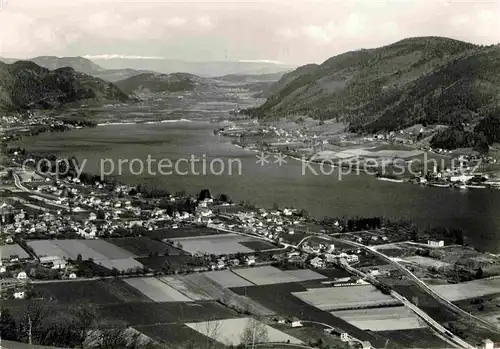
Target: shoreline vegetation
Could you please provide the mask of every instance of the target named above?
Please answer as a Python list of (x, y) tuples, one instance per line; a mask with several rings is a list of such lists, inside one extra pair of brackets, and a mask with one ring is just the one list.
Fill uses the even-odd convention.
[[(323, 159), (300, 158), (294, 155), (290, 155), (290, 153), (284, 152), (282, 154), (291, 159), (304, 163), (315, 164), (337, 169), (352, 169), (354, 173), (362, 173), (369, 175), (375, 176), (378, 180), (388, 182), (400, 184), (416, 184), (424, 186), (443, 188), (457, 188), (462, 190), (467, 189), (485, 189), (500, 190), (500, 186), (495, 184), (487, 183), (487, 179), (479, 175), (472, 177), (467, 184), (461, 181), (453, 182), (448, 182), (437, 178), (433, 178), (434, 173), (428, 173), (419, 177), (415, 176), (408, 176), (391, 174), (384, 171), (378, 171), (374, 174), (373, 171), (381, 168), (375, 165), (369, 169), (359, 164), (355, 164), (347, 162), (334, 163)], [(233, 140), (232, 145), (238, 148), (250, 151), (254, 153), (262, 153), (266, 155), (271, 155), (276, 154), (276, 151), (264, 151), (242, 145)]]

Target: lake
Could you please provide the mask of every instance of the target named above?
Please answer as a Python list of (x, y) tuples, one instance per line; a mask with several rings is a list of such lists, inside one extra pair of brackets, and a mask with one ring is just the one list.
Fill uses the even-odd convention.
[[(286, 163), (278, 164), (272, 156), (268, 158), (269, 163), (257, 164), (256, 154), (232, 145), (228, 139), (213, 134), (214, 124), (194, 121), (190, 122), (103, 126), (60, 133), (48, 133), (25, 139), (17, 144), (31, 151), (45, 152), (67, 156), (76, 156), (80, 163), (86, 159), (84, 171), (99, 173), (102, 159), (111, 159), (103, 163), (107, 165), (114, 161), (116, 176), (119, 159), (135, 160), (131, 170), (128, 164), (122, 166), (121, 180), (128, 183), (145, 183), (175, 192), (183, 189), (194, 194), (207, 187), (214, 194), (226, 193), (235, 201), (247, 201), (263, 207), (274, 206), (304, 208), (315, 217), (334, 216), (384, 216), (390, 218), (405, 218), (413, 220), (421, 227), (436, 226), (460, 227), (465, 229), (467, 242), (479, 249), (492, 252), (500, 252), (500, 191), (473, 189), (466, 191), (444, 188), (423, 187), (416, 185), (384, 182), (365, 174), (352, 174), (339, 178), (337, 169), (328, 175), (316, 174), (306, 168), (305, 175), (302, 163), (286, 157)], [(159, 174), (156, 165), (150, 173), (132, 174), (140, 170), (140, 163), (146, 164), (148, 155), (157, 162), (161, 159), (168, 159), (173, 165), (178, 159), (188, 158), (192, 155), (204, 160), (208, 167), (204, 176), (201, 161), (193, 172), (185, 162), (178, 168), (187, 175)], [(215, 171), (220, 171), (225, 166), (223, 174), (211, 174), (209, 164), (219, 158), (214, 164)], [(228, 173), (231, 164), (232, 174)]]

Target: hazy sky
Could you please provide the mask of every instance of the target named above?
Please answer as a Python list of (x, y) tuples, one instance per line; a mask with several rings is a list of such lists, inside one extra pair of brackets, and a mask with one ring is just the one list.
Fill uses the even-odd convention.
[(250, 0), (244, 1), (134, 0), (1, 0), (4, 9), (0, 14), (0, 56), (26, 58), (41, 55), (76, 56), (104, 56), (108, 55), (158, 57), (191, 60), (269, 60), (297, 64), (321, 62), (332, 55), (355, 49), (381, 46), (409, 36), (446, 36), (482, 44), (500, 43), (500, 0), (384, 0)]

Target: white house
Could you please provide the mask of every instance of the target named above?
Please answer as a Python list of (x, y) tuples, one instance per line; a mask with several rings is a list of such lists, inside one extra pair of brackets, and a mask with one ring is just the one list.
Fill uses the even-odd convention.
[(25, 297), (25, 292), (23, 291), (19, 291), (14, 293), (14, 298), (17, 299), (24, 299)]
[(19, 280), (25, 280), (27, 279), (27, 275), (26, 272), (22, 272), (18, 273), (16, 278)]
[(251, 265), (255, 265), (256, 260), (255, 256), (247, 256), (246, 259), (246, 263), (249, 267)]
[(349, 337), (348, 333), (344, 332), (343, 331), (340, 335), (340, 339), (345, 342), (348, 341), (349, 341)]
[(486, 349), (499, 349), (500, 347), (500, 343), (496, 343), (489, 339), (485, 339), (482, 344), (479, 348)]
[(432, 247), (443, 247), (444, 245), (444, 241), (442, 240), (438, 241), (428, 240), (428, 245)]
[(39, 258), (41, 264), (49, 264), (54, 262), (60, 260), (60, 257), (56, 256), (44, 256)]
[(76, 279), (77, 277), (75, 273), (71, 273), (69, 276), (69, 279)]
[(294, 328), (301, 327), (303, 326), (301, 321), (297, 320), (295, 320), (291, 322), (291, 327)]
[(52, 262), (53, 264), (51, 269), (62, 269), (66, 268), (66, 262), (62, 260), (59, 259)]
[(313, 259), (308, 263), (312, 264), (310, 265), (316, 268), (321, 268), (325, 266), (325, 262), (320, 258), (318, 257), (316, 257)]
[(362, 349), (371, 349), (372, 347), (370, 343), (371, 342), (365, 341), (364, 341), (360, 344), (362, 345)]

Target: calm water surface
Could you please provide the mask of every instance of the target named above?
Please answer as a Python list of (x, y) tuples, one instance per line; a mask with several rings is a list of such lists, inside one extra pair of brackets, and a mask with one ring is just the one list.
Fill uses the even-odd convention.
[[(233, 146), (228, 139), (213, 135), (212, 131), (215, 126), (207, 123), (193, 122), (138, 125), (118, 125), (76, 130), (63, 133), (43, 134), (23, 140), (19, 145), (33, 151), (55, 153), (66, 156), (75, 155), (80, 162), (87, 158), (84, 171), (99, 173), (101, 158), (114, 159), (117, 167), (118, 159), (140, 159), (145, 165), (148, 155), (157, 160), (167, 158), (174, 162), (181, 158), (188, 158), (192, 154), (200, 159), (204, 153), (208, 162), (215, 158), (221, 159), (226, 164), (225, 175), (150, 175), (136, 176), (131, 174), (127, 165), (123, 166), (122, 180), (131, 183), (143, 183), (164, 188), (173, 192), (183, 189), (192, 193), (208, 187), (212, 193), (226, 193), (234, 200), (246, 200), (263, 207), (271, 207), (275, 204), (307, 209), (309, 213), (318, 217), (329, 216), (381, 216), (412, 219), (423, 228), (432, 225), (460, 227), (465, 228), (468, 243), (482, 250), (500, 253), (500, 191), (478, 190), (461, 191), (454, 189), (422, 187), (416, 185), (385, 182), (364, 174), (344, 176), (341, 181), (336, 171), (329, 175), (315, 175), (308, 170), (304, 176), (301, 163), (290, 158), (281, 166), (271, 163), (260, 167), (254, 153)], [(241, 175), (238, 175), (238, 164), (233, 162), (233, 175), (228, 175), (228, 163), (230, 159), (241, 159)], [(157, 170), (153, 163), (153, 170)]]

